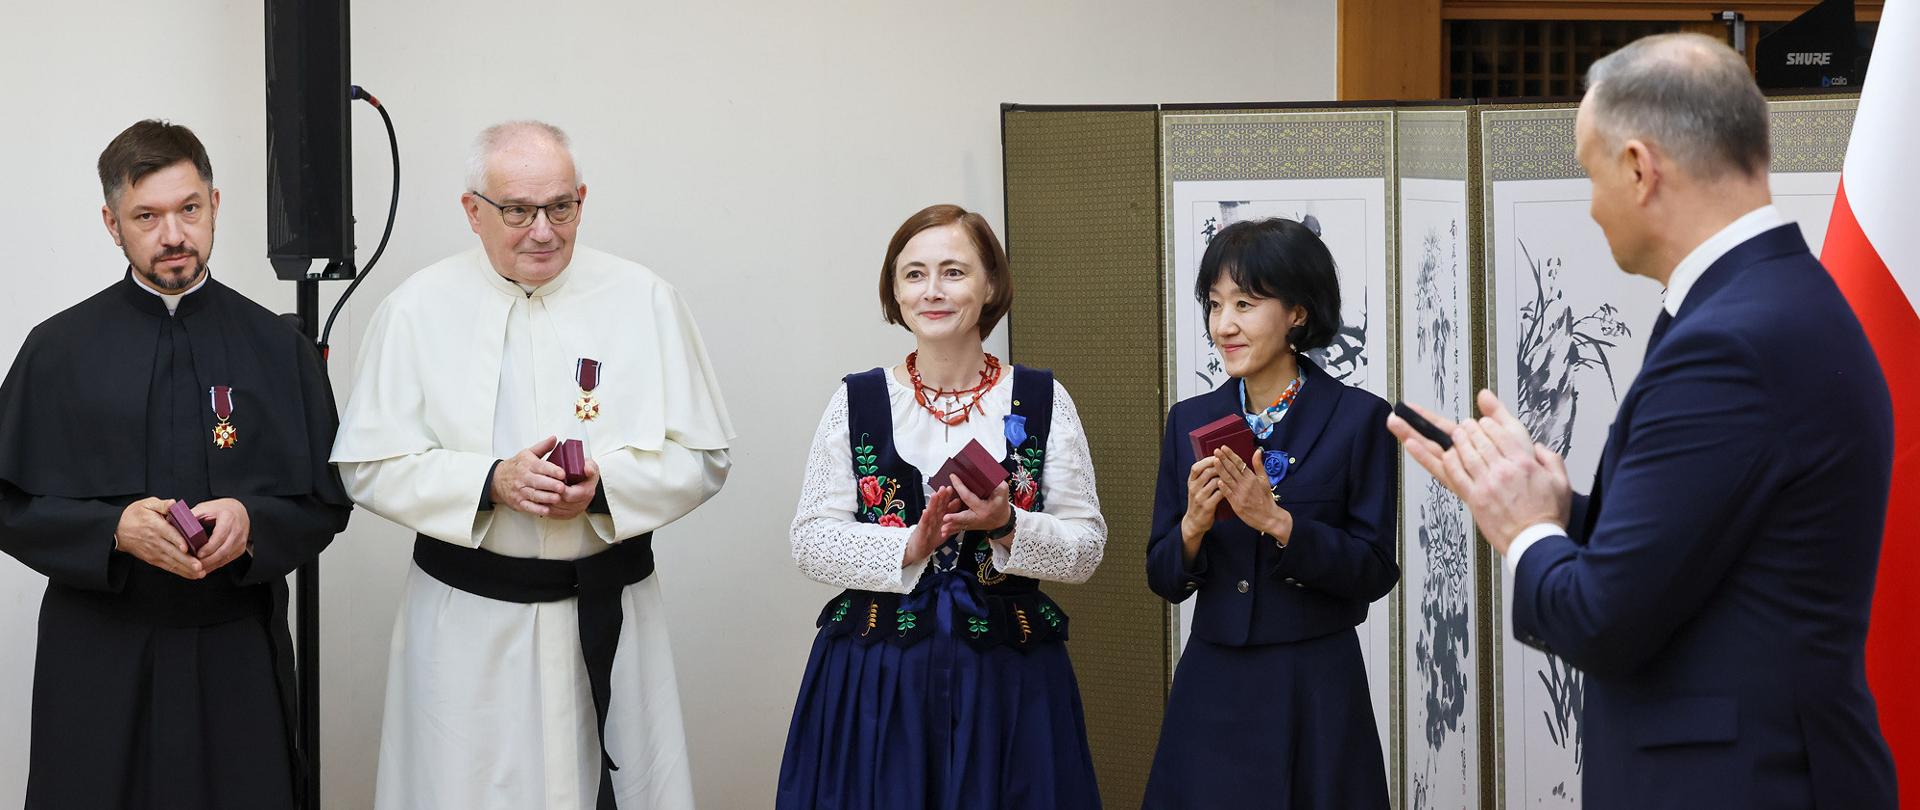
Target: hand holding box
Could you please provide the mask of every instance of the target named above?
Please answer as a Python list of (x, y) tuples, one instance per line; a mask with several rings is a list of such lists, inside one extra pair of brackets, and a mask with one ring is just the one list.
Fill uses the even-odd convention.
[[(1252, 466), (1255, 446), (1254, 437), (1244, 418), (1235, 414), (1223, 417), (1191, 431), (1189, 437), (1196, 462), (1213, 454), (1214, 450), (1220, 447), (1225, 447)], [(1216, 521), (1237, 517), (1229, 503), (1223, 498), (1216, 507), (1215, 516)]]
[(570, 487), (587, 480), (583, 442), (576, 439), (566, 439), (557, 444), (546, 460), (555, 464), (563, 470), (563, 482)]
[(197, 555), (201, 548), (208, 542), (209, 536), (199, 518), (193, 514), (191, 507), (183, 500), (175, 500), (169, 508), (168, 517), (169, 521), (185, 540), (189, 548), (189, 552)]
[(982, 499), (989, 498), (1000, 483), (1009, 477), (1009, 473), (1001, 463), (976, 440), (972, 440), (952, 458), (948, 460), (932, 478), (931, 483), (935, 489), (952, 486), (951, 476), (956, 476), (975, 497)]

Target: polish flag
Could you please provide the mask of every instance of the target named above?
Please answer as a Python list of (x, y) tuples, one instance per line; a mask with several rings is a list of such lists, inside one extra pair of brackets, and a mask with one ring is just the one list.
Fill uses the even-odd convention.
[(1869, 683), (1876, 698), (1881, 725), (1902, 778), (1901, 804), (1920, 807), (1920, 687), (1915, 686), (1920, 667), (1920, 314), (1920, 171), (1913, 136), (1920, 128), (1920, 1), (1885, 3), (1871, 59), (1821, 257), (1858, 316), (1876, 352), (1891, 392), (1895, 416), (1895, 451), (1890, 504), (1878, 571), (1866, 657)]

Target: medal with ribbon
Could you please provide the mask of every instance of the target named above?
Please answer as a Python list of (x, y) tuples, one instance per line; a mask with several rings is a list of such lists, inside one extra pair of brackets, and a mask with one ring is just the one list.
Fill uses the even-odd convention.
[(578, 358), (576, 365), (576, 381), (580, 389), (580, 394), (575, 403), (575, 416), (580, 422), (592, 421), (598, 416), (600, 406), (593, 393), (599, 384), (602, 364), (598, 361), (587, 358)]
[(219, 449), (229, 449), (237, 444), (237, 430), (230, 420), (233, 412), (232, 388), (228, 386), (212, 386), (210, 390), (210, 400), (212, 409), (218, 420), (212, 431), (214, 446)]

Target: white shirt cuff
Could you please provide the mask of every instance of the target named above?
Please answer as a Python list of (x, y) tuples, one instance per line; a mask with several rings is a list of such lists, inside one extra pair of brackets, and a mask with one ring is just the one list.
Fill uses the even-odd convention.
[(1510, 575), (1517, 574), (1517, 568), (1520, 559), (1527, 549), (1540, 540), (1555, 536), (1563, 536), (1567, 533), (1565, 528), (1555, 524), (1543, 522), (1531, 525), (1522, 531), (1510, 544), (1504, 557), (1505, 566)]
[(1014, 531), (1001, 539), (1006, 543), (1004, 548), (1000, 542), (988, 541), (994, 570), (1002, 572), (1009, 572), (1016, 547), (1023, 534), (1021, 524), (1031, 522), (1031, 513), (1013, 507)]
[(1012, 556), (1011, 552), (1012, 542), (1017, 536), (1017, 529), (1015, 533), (1005, 538), (1010, 544), (1004, 548), (997, 542), (989, 541), (993, 570), (1004, 572), (1007, 571)]
[(899, 590), (893, 592), (904, 594), (913, 592), (931, 560), (931, 556), (913, 564), (904, 566), (900, 569), (899, 578)]

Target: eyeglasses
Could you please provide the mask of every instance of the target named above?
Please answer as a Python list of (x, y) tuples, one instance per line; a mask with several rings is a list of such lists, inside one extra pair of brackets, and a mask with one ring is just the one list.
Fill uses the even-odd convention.
[(530, 227), (539, 213), (544, 211), (550, 225), (558, 226), (570, 223), (577, 219), (582, 201), (578, 200), (564, 200), (541, 205), (535, 205), (516, 203), (503, 204), (495, 202), (476, 191), (470, 191), (472, 195), (496, 208), (505, 225), (510, 228), (523, 228)]

